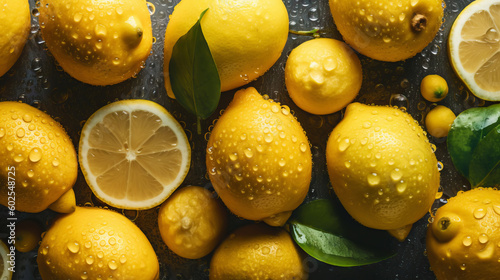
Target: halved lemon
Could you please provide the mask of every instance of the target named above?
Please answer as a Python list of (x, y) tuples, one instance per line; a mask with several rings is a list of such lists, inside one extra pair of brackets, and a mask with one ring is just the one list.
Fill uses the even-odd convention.
[(79, 148), (79, 159), (82, 171), (89, 186), (97, 197), (111, 206), (124, 209), (150, 209), (160, 204), (168, 198), (171, 194), (183, 181), (189, 171), (191, 150), (184, 130), (171, 114), (160, 105), (151, 101), (143, 100), (126, 100), (115, 102), (105, 106), (94, 113), (86, 122), (82, 130)]
[(452, 66), (458, 75), (470, 89), (473, 94), (482, 99), (493, 101), (500, 101), (500, 0), (477, 0), (468, 5), (459, 15), (451, 28), (448, 42), (449, 46), (449, 55)]
[(8, 280), (12, 279), (12, 273), (13, 272), (9, 271), (10, 264), (8, 263), (9, 259), (10, 258), (6, 255), (10, 252), (6, 244), (1, 240), (0, 241), (0, 279), (3, 280)]

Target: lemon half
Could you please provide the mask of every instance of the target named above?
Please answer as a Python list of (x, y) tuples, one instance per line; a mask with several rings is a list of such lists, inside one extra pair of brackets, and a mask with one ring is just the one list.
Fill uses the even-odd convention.
[(109, 104), (100, 109), (89, 118), (83, 128), (80, 141), (79, 159), (82, 170), (87, 182), (96, 196), (111, 206), (126, 209), (149, 209), (162, 203), (181, 184), (188, 172), (190, 163), (190, 147), (184, 131), (180, 124), (163, 107), (151, 101), (143, 100), (125, 100)]
[(473, 94), (482, 99), (493, 101), (500, 101), (500, 56), (500, 0), (479, 0), (473, 2), (462, 11), (455, 21), (451, 29), (448, 42), (449, 46), (449, 57), (452, 65), (457, 74), (469, 88)]

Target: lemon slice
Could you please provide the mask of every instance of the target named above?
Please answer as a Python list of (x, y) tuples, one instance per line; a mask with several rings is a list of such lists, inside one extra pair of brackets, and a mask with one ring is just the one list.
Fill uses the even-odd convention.
[(7, 269), (11, 266), (7, 263), (9, 259), (7, 255), (9, 252), (9, 250), (6, 244), (1, 240), (0, 241), (0, 279), (3, 280), (8, 280), (12, 279), (12, 272)]
[(459, 15), (452, 26), (449, 37), (449, 54), (452, 65), (458, 75), (470, 89), (473, 94), (482, 99), (493, 101), (500, 101), (500, 0), (477, 0), (468, 5)]
[(114, 207), (125, 209), (149, 209), (162, 203), (181, 184), (188, 172), (190, 164), (190, 147), (185, 132), (178, 122), (161, 106), (151, 101), (143, 100), (125, 100), (112, 103), (96, 111), (87, 121), (82, 130), (80, 141), (79, 156), (80, 165), (87, 182), (94, 193), (101, 200)]

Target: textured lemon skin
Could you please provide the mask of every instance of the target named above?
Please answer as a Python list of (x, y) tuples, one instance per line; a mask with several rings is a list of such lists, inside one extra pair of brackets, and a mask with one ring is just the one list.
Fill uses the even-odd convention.
[(261, 220), (277, 215), (287, 216), (276, 223), (283, 224), (294, 209), (299, 206), (307, 194), (311, 178), (312, 158), (308, 140), (302, 128), (290, 111), (273, 102), (266, 100), (252, 87), (236, 92), (235, 97), (215, 125), (208, 142), (206, 162), (210, 179), (215, 189), (227, 207), (235, 214), (246, 219), (255, 220)]
[(362, 70), (360, 61), (354, 52), (343, 42), (337, 40), (326, 38), (320, 38), (304, 42), (290, 52), (285, 68), (285, 78), (286, 86), (290, 96), (296, 105), (307, 112), (320, 115), (329, 114), (339, 111), (353, 101), (361, 88), (362, 80)]
[[(6, 101), (0, 103), (0, 135), (4, 135), (0, 139), (0, 171), (0, 203), (8, 206), (8, 182), (10, 177), (15, 179), (16, 211), (36, 213), (44, 210), (72, 187), (77, 179), (78, 166), (75, 149), (71, 140), (61, 125), (45, 113), (33, 107), (23, 103)], [(15, 174), (7, 172), (9, 168), (15, 168)]]
[[(432, 269), (438, 280), (447, 280), (451, 279), (468, 280), (480, 279), (485, 280), (496, 280), (500, 274), (500, 267), (498, 263), (500, 256), (500, 214), (500, 190), (478, 188), (464, 192), (459, 192), (456, 196), (449, 199), (447, 204), (438, 209), (432, 223), (428, 227), (426, 238), (427, 255)], [(458, 217), (457, 222), (461, 224), (458, 231), (454, 232), (450, 240), (440, 241), (440, 233), (435, 228), (442, 218), (453, 216)]]
[(308, 279), (308, 274), (301, 255), (288, 233), (281, 228), (274, 228), (261, 224), (252, 224), (240, 228), (235, 231), (218, 247), (213, 256), (211, 262), (209, 280), (215, 280), (236, 279), (240, 280), (247, 279)]
[[(70, 0), (51, 1), (47, 0), (40, 0), (39, 19), (42, 34), (48, 48), (62, 68), (71, 76), (79, 81), (93, 85), (112, 85), (123, 81), (138, 73), (150, 53), (152, 45), (152, 31), (150, 15), (145, 0), (123, 0), (119, 1), (97, 0), (82, 0), (77, 4)], [(140, 27), (141, 33), (140, 37), (136, 27)]]
[(201, 187), (195, 186), (189, 186), (176, 191), (161, 207), (158, 216), (158, 224), (162, 238), (165, 243), (173, 252), (182, 257), (192, 259), (197, 259), (206, 256), (217, 246), (224, 236), (227, 226), (227, 212), (223, 205), (213, 197), (211, 192)]
[(38, 252), (37, 261), (42, 279), (58, 280), (79, 279), (83, 276), (87, 276), (87, 279), (106, 279), (110, 278), (128, 280), (142, 279), (147, 280), (156, 280), (159, 276), (159, 264), (154, 250), (146, 237), (139, 228), (124, 216), (113, 211), (97, 208), (91, 208), (77, 207), (75, 212), (63, 216), (54, 223), (44, 236)]
[(221, 91), (227, 91), (247, 84), (265, 73), (279, 58), (287, 40), (289, 23), (287, 10), (283, 2), (279, 0), (183, 0), (176, 6), (170, 18), (165, 34), (164, 57), (164, 66), (165, 86), (169, 97), (174, 97), (170, 83), (169, 70), (169, 64), (173, 47), (179, 38), (185, 34), (197, 21), (204, 10), (208, 9), (201, 22), (203, 32), (217, 67), (221, 82)]
[(447, 136), (452, 125), (456, 117), (452, 110), (442, 105), (438, 105), (427, 113), (425, 120), (426, 128), (429, 134), (435, 137), (439, 138)]
[(392, 107), (372, 106), (356, 103), (352, 103), (347, 107), (344, 119), (334, 128), (327, 142), (326, 156), (328, 171), (331, 183), (336, 194), (345, 208), (352, 217), (365, 226), (377, 229), (390, 230), (397, 229), (413, 223), (425, 215), (429, 210), (435, 198), (439, 185), (439, 173), (437, 165), (437, 160), (426, 137), (425, 133), (415, 120), (408, 114)]
[[(410, 0), (393, 1), (379, 0), (363, 0), (359, 1), (343, 0), (329, 0), (330, 8), (335, 24), (346, 42), (360, 53), (373, 59), (393, 62), (408, 59), (420, 52), (433, 40), (441, 25), (444, 11), (442, 0), (422, 0), (418, 1)], [(412, 20), (417, 13), (425, 16), (427, 20), (425, 29), (417, 32), (412, 29)]]
[(0, 77), (4, 75), (15, 63), (21, 54), (28, 37), (30, 26), (31, 18), (28, 0), (5, 0), (1, 2), (0, 11), (0, 22), (2, 23), (0, 26)]

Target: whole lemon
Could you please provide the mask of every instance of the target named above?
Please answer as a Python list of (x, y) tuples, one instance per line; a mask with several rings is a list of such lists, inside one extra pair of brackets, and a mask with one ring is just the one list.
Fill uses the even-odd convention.
[(495, 189), (486, 189), (479, 188), (464, 192), (460, 192), (449, 200), (447, 204), (439, 208), (427, 230), (426, 241), (427, 254), (431, 267), (438, 280), (454, 279), (461, 280), (491, 280), (498, 279), (500, 272), (499, 262), (500, 258), (500, 191)]
[(374, 59), (384, 61), (398, 61), (407, 59), (422, 51), (435, 37), (442, 23), (444, 5), (442, 0), (404, 0), (400, 1), (370, 0), (353, 1), (349, 0), (329, 0), (330, 8), (335, 24), (346, 42), (360, 53)]
[(170, 250), (182, 257), (186, 258), (195, 259), (203, 257), (210, 253), (219, 243), (226, 233), (227, 223), (227, 212), (222, 203), (214, 198), (211, 192), (204, 188), (196, 186), (189, 186), (178, 190), (164, 203), (160, 209), (158, 216), (158, 223), (160, 232), (163, 240)]
[(302, 203), (308, 191), (311, 178), (312, 158), (308, 140), (302, 128), (288, 108), (268, 99), (264, 99), (255, 88), (251, 87), (236, 92), (233, 100), (213, 128), (208, 142), (206, 161), (209, 177), (215, 189), (227, 207), (235, 214), (246, 219), (255, 220), (263, 220), (270, 225), (283, 225), (289, 217), (292, 211)]
[(48, 48), (62, 68), (70, 75), (79, 81), (93, 85), (112, 85), (123, 81), (137, 74), (141, 69), (150, 53), (152, 45), (152, 31), (150, 15), (147, 7), (146, 0), (81, 0), (77, 2), (70, 0), (62, 0), (56, 1), (40, 0), (39, 19), (42, 34)]
[(281, 228), (273, 228), (263, 224), (252, 224), (236, 229), (216, 250), (211, 260), (209, 280), (244, 279), (308, 279), (308, 274), (301, 253), (292, 240), (289, 234)]
[(23, 103), (5, 101), (0, 103), (0, 159), (0, 171), (0, 203), (5, 206), (9, 205), (8, 193), (12, 191), (15, 193), (15, 209), (20, 211), (33, 213), (42, 211), (46, 209), (73, 186), (77, 178), (78, 166), (75, 149), (71, 140), (61, 125), (45, 113), (33, 107)]
[(288, 58), (285, 69), (285, 78), (286, 86), (290, 96), (296, 105), (307, 112), (320, 115), (329, 114), (339, 111), (353, 101), (361, 88), (362, 80), (362, 71), (361, 64), (356, 54), (344, 43), (335, 39), (325, 38), (320, 38), (307, 41), (292, 50)]
[(97, 208), (91, 208), (77, 207), (74, 213), (65, 215), (58, 219), (44, 235), (38, 252), (37, 261), (42, 279), (58, 280), (75, 279), (88, 279), (155, 280), (159, 278), (159, 264), (154, 250), (146, 237), (139, 228), (124, 216), (113, 211)]
[(0, 11), (0, 22), (3, 22), (0, 26), (0, 76), (3, 76), (15, 63), (21, 54), (28, 37), (30, 26), (31, 18), (29, 4), (28, 0), (5, 0), (1, 2)]
[(202, 12), (208, 8), (201, 22), (202, 29), (218, 70), (221, 82), (221, 91), (227, 91), (247, 84), (265, 73), (279, 59), (288, 37), (288, 14), (284, 3), (280, 0), (182, 0), (175, 8), (170, 18), (165, 34), (164, 57), (164, 66), (165, 86), (169, 97), (174, 97), (171, 87), (169, 73), (169, 65), (173, 47), (180, 37), (187, 33), (199, 18)]
[(395, 108), (389, 107), (364, 105), (359, 103), (352, 103), (347, 107), (344, 118), (333, 130), (327, 142), (326, 155), (329, 176), (334, 190), (343, 205), (352, 217), (365, 226), (377, 229), (394, 230), (413, 224), (428, 212), (435, 198), (439, 185), (439, 174), (437, 160), (425, 133), (419, 125), (410, 115)]

